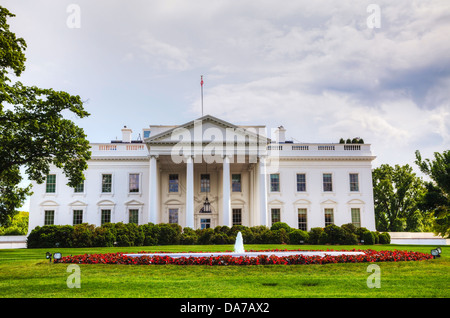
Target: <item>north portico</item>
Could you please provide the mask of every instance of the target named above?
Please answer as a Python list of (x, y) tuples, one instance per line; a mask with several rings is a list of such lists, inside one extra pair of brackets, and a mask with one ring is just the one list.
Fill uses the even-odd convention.
[(174, 223), (194, 229), (233, 225), (256, 226), (261, 225), (270, 226), (276, 222), (285, 222), (291, 227), (306, 230), (331, 224), (341, 225), (349, 223), (375, 231), (375, 221), (372, 182), (372, 160), (376, 157), (371, 154), (370, 144), (358, 143), (297, 143), (286, 139), (284, 126), (271, 129), (269, 133), (264, 125), (236, 125), (210, 115), (206, 115), (181, 125), (152, 125), (143, 129), (134, 140), (132, 129), (126, 127), (122, 128), (122, 138), (111, 142), (91, 143), (92, 155), (85, 173), (85, 182), (74, 188), (68, 187), (66, 178), (61, 170), (51, 165), (45, 184), (33, 184), (33, 194), (30, 200), (30, 230), (37, 226), (54, 224), (58, 225), (87, 223), (99, 226), (106, 223)]
[(245, 225), (267, 225), (266, 194), (267, 189), (264, 162), (267, 155), (267, 145), (271, 142), (265, 135), (265, 127), (259, 126), (239, 127), (209, 115), (182, 125), (167, 129), (144, 140), (149, 152), (149, 197), (150, 201), (149, 220), (154, 223), (168, 223), (176, 220), (181, 226), (195, 228), (214, 227), (218, 225), (233, 226), (233, 221)]

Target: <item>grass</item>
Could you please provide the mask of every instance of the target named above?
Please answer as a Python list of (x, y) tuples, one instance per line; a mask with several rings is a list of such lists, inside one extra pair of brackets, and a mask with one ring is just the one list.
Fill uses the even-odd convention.
[[(0, 298), (89, 298), (94, 297), (109, 298), (283, 298), (327, 297), (332, 298), (408, 298), (412, 297), (431, 298), (448, 298), (450, 294), (450, 247), (442, 246), (442, 258), (424, 261), (392, 263), (388, 262), (378, 263), (381, 271), (381, 288), (367, 288), (367, 280), (372, 273), (367, 271), (368, 263), (352, 264), (303, 265), (229, 266), (183, 266), (171, 265), (149, 266), (105, 265), (80, 265), (81, 277), (81, 288), (68, 288), (66, 282), (71, 272), (67, 272), (68, 264), (50, 264), (45, 258), (45, 253), (50, 249), (14, 249), (0, 250)], [(155, 251), (228, 251), (233, 249), (232, 245), (215, 246), (162, 246), (119, 248), (51, 249), (51, 252), (61, 251), (63, 255), (91, 253)], [(386, 245), (364, 246), (320, 246), (246, 245), (246, 250), (278, 249), (306, 249), (313, 250), (367, 248), (379, 250), (388, 249), (396, 249), (429, 253), (434, 246), (402, 246)]]

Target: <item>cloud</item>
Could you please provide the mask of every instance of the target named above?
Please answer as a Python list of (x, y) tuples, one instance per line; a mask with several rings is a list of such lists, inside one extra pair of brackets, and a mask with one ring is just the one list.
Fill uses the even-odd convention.
[[(32, 14), (19, 2), (6, 0), (7, 6), (18, 15), (20, 30), (30, 46), (31, 78), (63, 84), (70, 76), (69, 84), (77, 90), (82, 86), (95, 107), (92, 116), (107, 116), (101, 112), (113, 106), (120, 110), (127, 101), (127, 91), (133, 97), (127, 108), (140, 115), (138, 121), (147, 118), (149, 122), (179, 123), (200, 115), (199, 77), (204, 74), (204, 103), (206, 112), (237, 124), (265, 124), (271, 128), (283, 124), (293, 138), (305, 142), (337, 142), (340, 137), (347, 138), (358, 136), (373, 144), (381, 160), (409, 160), (407, 154), (417, 149), (441, 150), (449, 148), (450, 70), (450, 42), (446, 40), (450, 32), (450, 3), (446, 1), (376, 1), (381, 10), (381, 28), (369, 29), (367, 6), (374, 1), (241, 1), (237, 3), (224, 0), (190, 2), (179, 0), (147, 1), (137, 0), (131, 5), (122, 1), (95, 2), (80, 0), (82, 26), (80, 30), (69, 30), (65, 25), (66, 12), (64, 4), (44, 10), (42, 6), (31, 1), (34, 10), (44, 15)], [(160, 109), (171, 109), (169, 115)], [(97, 126), (90, 130), (97, 134)]]

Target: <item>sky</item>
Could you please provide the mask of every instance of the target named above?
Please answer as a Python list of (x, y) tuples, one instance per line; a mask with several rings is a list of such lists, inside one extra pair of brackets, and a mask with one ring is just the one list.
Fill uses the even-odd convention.
[(268, 130), (282, 125), (287, 129), (286, 138), (297, 142), (332, 143), (349, 138), (360, 137), (370, 144), (374, 156), (373, 166), (410, 164), (417, 171), (414, 152), (419, 149), (423, 158), (433, 158), (433, 153), (450, 150), (450, 1), (413, 1), (409, 0), (387, 1), (260, 0), (256, 1), (206, 0), (89, 0), (2, 0), (2, 5), (17, 16), (8, 20), (13, 32), (27, 41), (26, 70), (18, 80), (25, 84), (65, 91), (81, 97), (90, 116), (80, 120), (70, 113), (66, 116), (83, 128), (91, 142), (108, 142), (121, 136), (121, 128), (125, 125), (133, 130), (135, 138), (148, 125), (183, 124), (201, 116), (201, 98), (200, 75), (204, 78), (203, 94), (204, 112), (237, 125), (266, 125)]

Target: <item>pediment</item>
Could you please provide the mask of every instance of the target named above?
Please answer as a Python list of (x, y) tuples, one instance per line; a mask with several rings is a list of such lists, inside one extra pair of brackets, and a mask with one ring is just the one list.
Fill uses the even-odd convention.
[(359, 199), (353, 199), (349, 201), (348, 200), (347, 204), (360, 204), (358, 205), (362, 204), (365, 204), (365, 202)]
[(178, 200), (174, 199), (170, 199), (166, 201), (163, 203), (166, 205), (182, 205), (182, 202)]
[(100, 206), (113, 206), (116, 204), (113, 201), (109, 200), (102, 200), (98, 202), (97, 205)]
[(44, 206), (58, 206), (60, 205), (56, 202), (51, 200), (47, 200), (43, 202), (39, 205)]
[(188, 143), (196, 143), (205, 144), (216, 143), (220, 144), (229, 143), (270, 143), (270, 139), (265, 136), (265, 126), (243, 127), (237, 126), (210, 115), (207, 115), (200, 118), (167, 130), (145, 139), (145, 142), (150, 145), (165, 144)]
[(311, 201), (304, 199), (300, 199), (296, 201), (295, 200), (294, 205), (310, 205), (311, 203)]
[(129, 200), (131, 201), (125, 202), (126, 207), (127, 206), (139, 206), (144, 205), (144, 203), (136, 200)]
[(81, 201), (77, 200), (69, 204), (69, 206), (87, 206), (87, 204)]
[(270, 205), (284, 205), (284, 202), (277, 199), (275, 199), (269, 202), (267, 203)]
[(320, 203), (323, 204), (337, 204), (337, 202), (330, 199), (328, 199), (322, 202)]
[(247, 203), (244, 200), (240, 199), (233, 199), (232, 197), (231, 201), (231, 205), (244, 205)]

